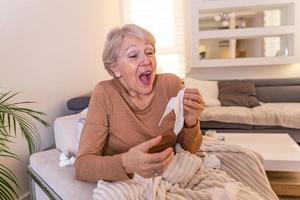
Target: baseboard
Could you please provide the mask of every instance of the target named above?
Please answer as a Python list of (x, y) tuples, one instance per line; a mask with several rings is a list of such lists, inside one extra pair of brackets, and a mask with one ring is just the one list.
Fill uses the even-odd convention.
[(24, 194), (17, 199), (19, 200), (30, 200), (30, 192), (28, 192)]

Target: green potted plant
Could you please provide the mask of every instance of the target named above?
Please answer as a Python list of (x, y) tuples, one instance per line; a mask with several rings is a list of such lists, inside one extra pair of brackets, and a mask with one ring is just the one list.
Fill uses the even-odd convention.
[[(49, 124), (41, 118), (46, 114), (42, 112), (37, 111), (24, 107), (25, 104), (29, 104), (34, 102), (20, 102), (12, 103), (11, 100), (19, 93), (3, 92), (0, 91), (0, 157), (11, 159), (18, 159), (18, 155), (17, 155), (10, 150), (8, 144), (13, 142), (14, 137), (15, 139), (18, 129), (25, 139), (27, 143), (29, 150), (30, 154), (38, 150), (40, 140), (39, 135), (37, 129), (34, 124), (34, 120), (48, 128)], [(17, 191), (19, 187), (17, 178), (11, 170), (3, 164), (0, 163), (0, 199), (11, 200), (18, 198), (18, 194)]]

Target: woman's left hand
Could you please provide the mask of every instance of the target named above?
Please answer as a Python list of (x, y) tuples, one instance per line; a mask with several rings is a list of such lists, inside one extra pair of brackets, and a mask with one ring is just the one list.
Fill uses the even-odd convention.
[(192, 88), (186, 88), (185, 91), (183, 99), (184, 114), (184, 118), (185, 124), (187, 127), (192, 127), (196, 125), (198, 121), (198, 119), (200, 115), (204, 109), (204, 102), (200, 93), (198, 89)]

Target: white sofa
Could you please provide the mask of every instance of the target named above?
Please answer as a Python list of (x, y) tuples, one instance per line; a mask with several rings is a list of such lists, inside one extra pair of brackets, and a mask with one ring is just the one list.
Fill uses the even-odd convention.
[[(236, 132), (241, 133), (288, 133), (296, 142), (300, 143), (300, 78), (268, 79), (250, 79), (238, 80), (241, 81), (248, 81), (254, 83), (256, 98), (260, 105), (251, 108), (242, 106), (221, 106), (220, 94), (218, 90), (218, 81), (203, 81), (192, 78), (187, 78), (187, 82), (189, 86), (198, 88), (201, 92), (206, 105), (204, 112), (200, 115), (201, 127), (203, 131), (214, 129), (218, 132), (228, 132), (232, 133)], [(228, 80), (232, 82), (237, 80)]]
[(56, 199), (71, 200), (81, 200), (92, 199), (93, 189), (96, 187), (96, 183), (92, 183), (79, 181), (75, 178), (74, 166), (59, 167), (59, 160), (61, 152), (69, 153), (70, 155), (75, 156), (76, 152), (76, 146), (78, 142), (78, 131), (81, 131), (82, 123), (82, 117), (84, 117), (85, 113), (79, 113), (58, 118), (55, 120), (54, 125), (55, 138), (56, 148), (49, 150), (36, 153), (30, 157), (30, 164), (28, 168), (28, 171), (31, 178), (33, 199), (40, 200)]

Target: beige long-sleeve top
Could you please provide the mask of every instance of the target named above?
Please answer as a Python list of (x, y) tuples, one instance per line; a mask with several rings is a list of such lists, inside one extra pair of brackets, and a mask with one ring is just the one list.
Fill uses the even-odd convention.
[(126, 152), (132, 147), (140, 144), (156, 136), (162, 135), (163, 137), (161, 144), (150, 151), (160, 151), (168, 147), (173, 147), (177, 141), (183, 148), (193, 153), (199, 149), (202, 139), (199, 123), (194, 127), (182, 129), (178, 136), (173, 132), (175, 117), (173, 112), (167, 115), (160, 126), (158, 125), (170, 98), (176, 96), (182, 86), (181, 81), (177, 76), (170, 74), (158, 74), (155, 79), (153, 91), (155, 93), (153, 98), (149, 105), (144, 109), (139, 109), (131, 100), (126, 90), (120, 82), (116, 79), (100, 82), (95, 88), (92, 94), (90, 102), (85, 125), (82, 132), (75, 167), (76, 177), (80, 180), (90, 181), (94, 182), (101, 179), (111, 181), (130, 179), (128, 175), (124, 170), (121, 158), (122, 153)]

